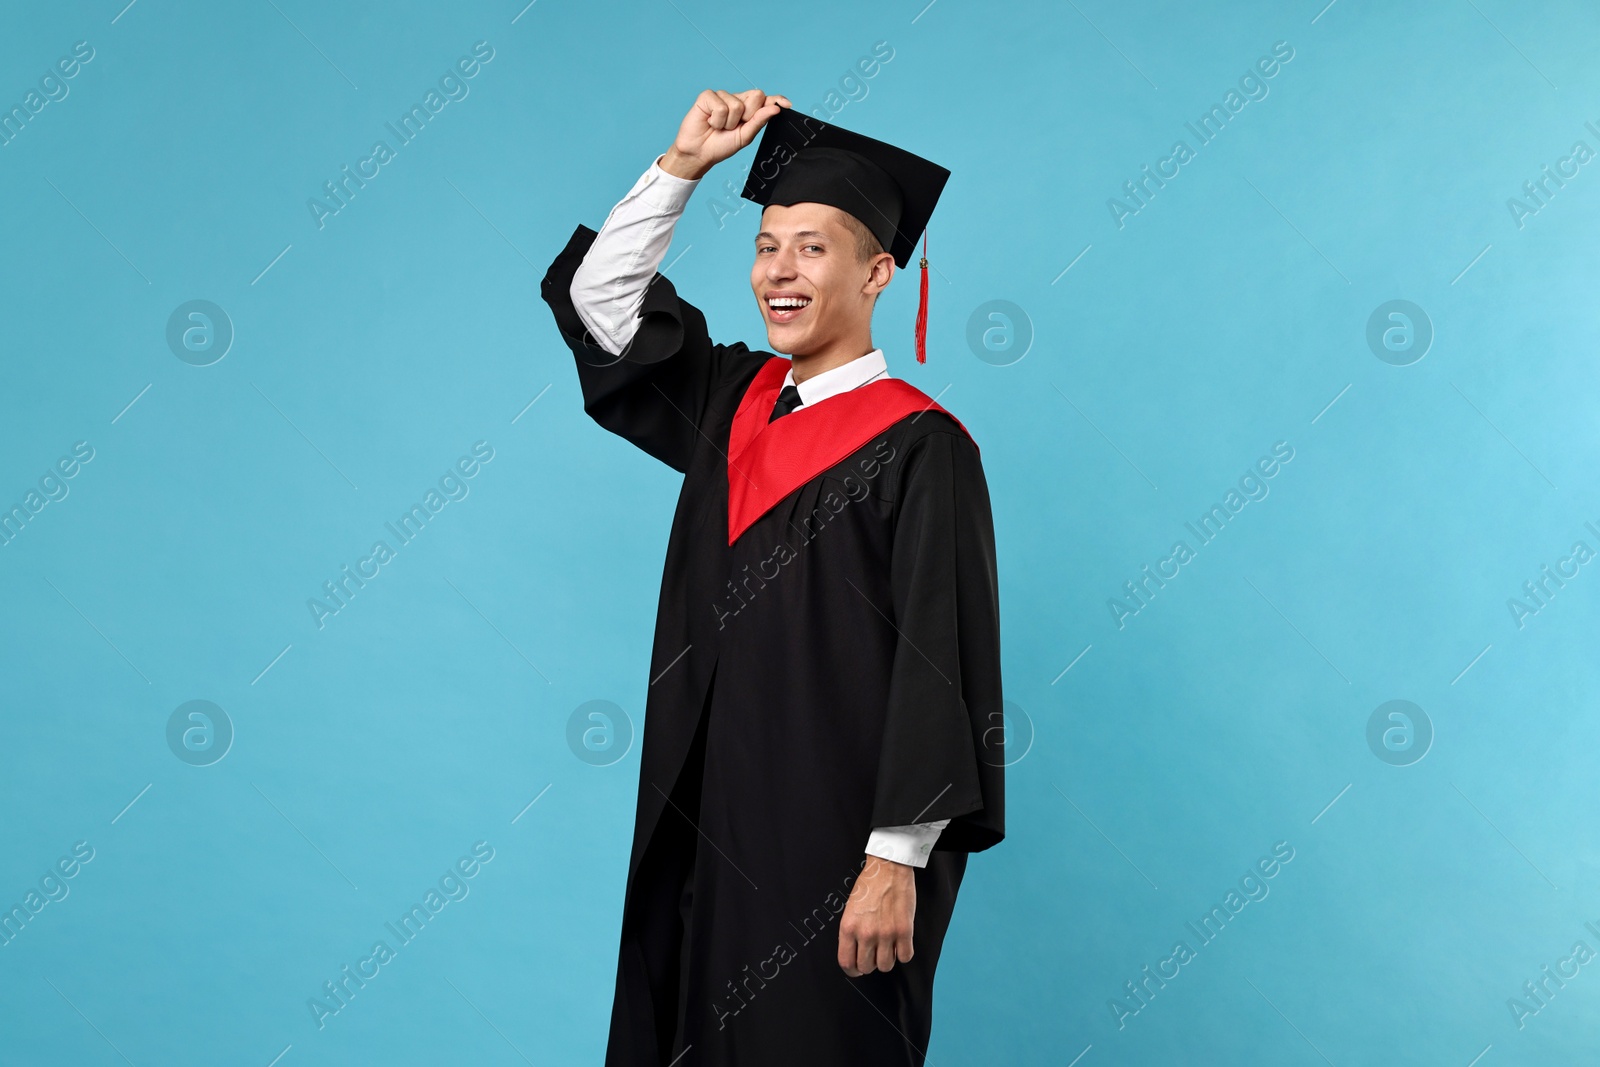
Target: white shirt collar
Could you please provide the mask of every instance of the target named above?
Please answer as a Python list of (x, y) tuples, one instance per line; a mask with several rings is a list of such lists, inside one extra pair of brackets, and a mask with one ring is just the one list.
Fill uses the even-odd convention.
[(783, 382), (784, 387), (795, 385), (801, 397), (801, 407), (816, 403), (835, 395), (851, 390), (875, 380), (890, 377), (883, 351), (876, 349), (839, 366), (812, 376), (797, 386), (793, 379), (792, 369), (787, 373)]

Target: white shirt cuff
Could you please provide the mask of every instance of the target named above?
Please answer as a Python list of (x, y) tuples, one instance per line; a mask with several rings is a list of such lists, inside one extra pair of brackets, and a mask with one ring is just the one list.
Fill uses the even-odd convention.
[(662, 156), (657, 158), (636, 183), (629, 196), (638, 196), (640, 200), (662, 213), (681, 214), (698, 184), (699, 179), (685, 179), (665, 172), (660, 166)]
[(941, 832), (949, 823), (949, 818), (932, 822), (889, 827), (876, 828), (871, 831), (865, 852), (869, 855), (920, 868), (926, 865), (929, 854)]

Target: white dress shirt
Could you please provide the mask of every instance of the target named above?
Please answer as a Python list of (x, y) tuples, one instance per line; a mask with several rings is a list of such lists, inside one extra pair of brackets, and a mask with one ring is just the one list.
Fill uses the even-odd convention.
[[(573, 278), (570, 293), (576, 313), (600, 346), (614, 356), (622, 353), (636, 332), (644, 296), (671, 242), (674, 228), (698, 182), (668, 174), (660, 168), (658, 158), (610, 213)], [(877, 349), (795, 384), (791, 369), (782, 385), (795, 385), (802, 401), (794, 410), (871, 382), (890, 377), (883, 351)], [(921, 868), (948, 819), (930, 822), (872, 829), (865, 850), (867, 854)]]

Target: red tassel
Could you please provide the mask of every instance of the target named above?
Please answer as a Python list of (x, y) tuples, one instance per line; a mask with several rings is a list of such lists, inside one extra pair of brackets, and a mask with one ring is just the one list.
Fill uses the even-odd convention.
[(919, 307), (915, 325), (915, 349), (917, 362), (926, 363), (926, 344), (928, 289), (928, 262), (926, 256), (927, 235), (925, 231), (923, 241), (923, 255), (920, 260), (920, 282)]

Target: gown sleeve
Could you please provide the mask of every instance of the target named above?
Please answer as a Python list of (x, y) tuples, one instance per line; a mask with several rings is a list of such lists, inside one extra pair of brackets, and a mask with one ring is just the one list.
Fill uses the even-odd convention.
[(872, 821), (874, 828), (951, 819), (933, 847), (940, 850), (981, 851), (1004, 837), (1004, 765), (997, 578), (992, 518), (987, 488), (976, 446), (953, 425), (949, 431), (929, 432), (910, 443), (900, 475), (891, 557), (891, 616), (897, 633)]
[(575, 356), (586, 411), (597, 423), (682, 473), (686, 472), (695, 449), (706, 433), (705, 419), (709, 400), (715, 391), (742, 377), (747, 381), (764, 361), (764, 354), (753, 353), (743, 343), (727, 346), (711, 343), (702, 312), (677, 296), (671, 281), (657, 271), (644, 295), (637, 331), (619, 356), (607, 352), (586, 329), (570, 298), (573, 278), (597, 232), (580, 224), (541, 281), (541, 296), (550, 307), (562, 337)]

